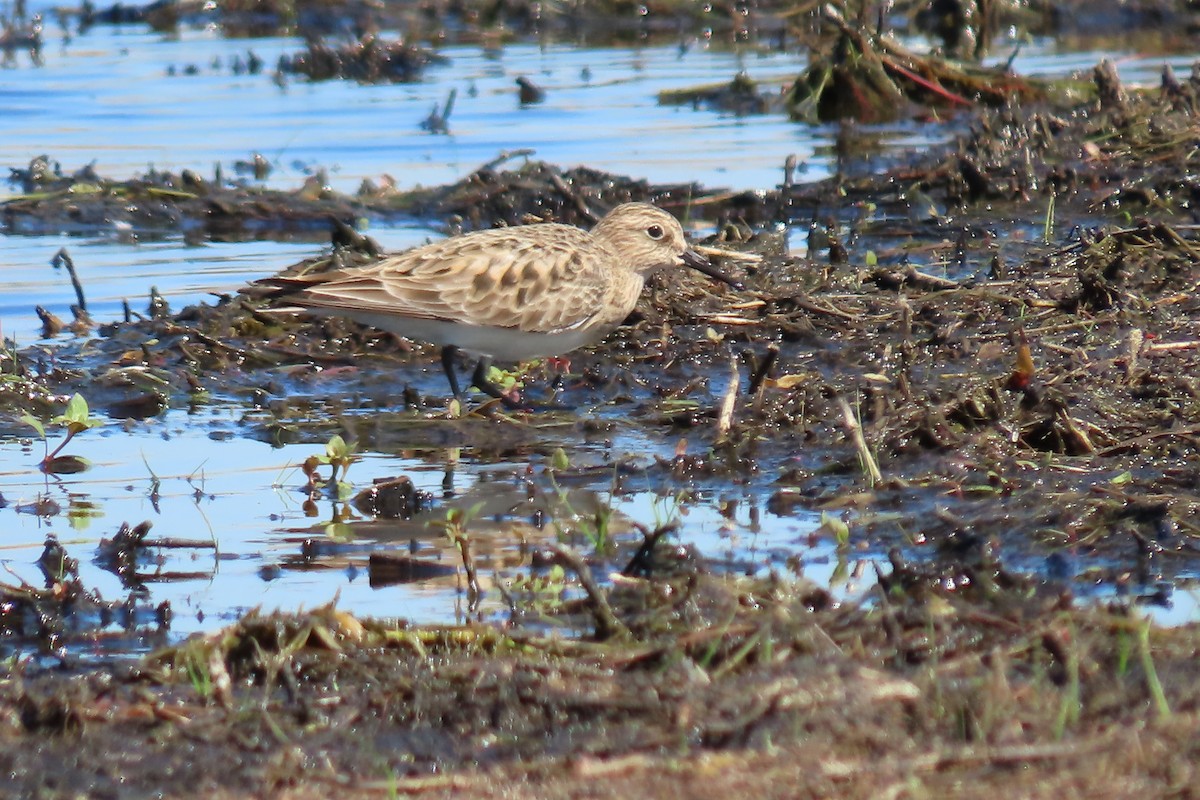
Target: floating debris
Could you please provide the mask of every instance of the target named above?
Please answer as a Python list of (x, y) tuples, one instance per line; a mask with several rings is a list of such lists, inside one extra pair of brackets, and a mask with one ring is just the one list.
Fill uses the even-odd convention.
[(384, 41), (373, 35), (368, 35), (354, 43), (342, 46), (329, 45), (322, 41), (310, 41), (305, 51), (297, 54), (281, 56), (277, 65), (278, 73), (285, 75), (302, 75), (314, 82), (334, 79), (353, 80), (362, 83), (405, 83), (419, 80), (427, 67), (447, 62), (446, 58), (433, 51), (400, 40)]
[(518, 76), (515, 81), (518, 87), (518, 98), (520, 105), (525, 106), (539, 104), (545, 101), (546, 95), (545, 89), (538, 85), (528, 78), (524, 76)]

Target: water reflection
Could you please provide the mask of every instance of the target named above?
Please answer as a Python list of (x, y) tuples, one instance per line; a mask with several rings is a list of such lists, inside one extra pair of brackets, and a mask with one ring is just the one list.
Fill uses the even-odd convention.
[[(598, 576), (623, 567), (641, 542), (641, 531), (678, 519), (667, 548), (685, 547), (723, 570), (756, 574), (797, 568), (786, 561), (817, 522), (803, 514), (782, 518), (762, 513), (763, 499), (752, 493), (718, 497), (680, 487), (656, 487), (636, 470), (615, 485), (616, 470), (594, 454), (573, 451), (579, 463), (597, 463), (555, 476), (538, 453), (480, 465), (470, 449), (436, 449), (396, 453), (367, 452), (348, 472), (352, 492), (370, 488), (375, 480), (403, 476), (424, 499), (408, 515), (384, 513), (337, 495), (308, 500), (301, 462), (325, 449), (322, 443), (275, 445), (242, 437), (239, 408), (208, 407), (190, 413), (174, 410), (142, 422), (106, 425), (78, 436), (71, 450), (92, 459), (91, 469), (76, 475), (51, 477), (38, 473), (39, 446), (9, 429), (0, 438), (0, 494), (5, 500), (6, 539), (0, 558), (11, 582), (44, 585), (41, 559), (48, 536), (54, 536), (66, 557), (76, 560), (82, 585), (102, 597), (153, 609), (166, 602), (171, 610), (170, 637), (210, 629), (254, 608), (310, 608), (337, 599), (339, 607), (359, 614), (402, 617), (425, 622), (459, 622), (468, 614), (493, 617), (508, 611), (493, 582), (528, 579), (545, 571), (531, 560), (550, 542), (563, 541), (594, 557)], [(460, 555), (440, 524), (453, 512), (463, 513), (485, 597), (476, 609), (466, 604)], [(802, 572), (810, 579), (823, 580), (831, 550), (806, 555)], [(637, 438), (612, 441), (610, 452), (652, 454)]]
[[(68, 47), (49, 50), (45, 67), (11, 70), (0, 92), (0, 163), (23, 167), (33, 156), (46, 152), (70, 170), (95, 160), (99, 174), (125, 178), (151, 167), (174, 171), (191, 169), (207, 177), (218, 163), (232, 176), (234, 163), (261, 152), (272, 168), (266, 184), (291, 189), (319, 169), (326, 169), (332, 187), (353, 193), (362, 181), (391, 173), (404, 187), (452, 182), (506, 150), (532, 146), (542, 159), (566, 165), (579, 163), (660, 182), (690, 182), (746, 188), (776, 184), (784, 158), (798, 149), (819, 178), (819, 164), (809, 157), (813, 136), (778, 115), (748, 121), (709, 112), (658, 106), (658, 91), (727, 80), (745, 68), (757, 80), (784, 82), (804, 65), (795, 55), (655, 47), (596, 50), (559, 45), (510, 45), (497, 52), (462, 45), (442, 49), (449, 63), (431, 68), (421, 83), (360, 86), (342, 81), (274, 83), (269, 74), (235, 74), (227, 66), (250, 49), (267, 64), (304, 46), (300, 39), (225, 40), (215, 32), (183, 30), (177, 40), (126, 29), (96, 28)], [(445, 135), (430, 135), (421, 125), (452, 88), (459, 94)], [(544, 91), (543, 103), (521, 104), (516, 78), (532, 80)], [(196, 64), (195, 74), (184, 74), (178, 64)]]

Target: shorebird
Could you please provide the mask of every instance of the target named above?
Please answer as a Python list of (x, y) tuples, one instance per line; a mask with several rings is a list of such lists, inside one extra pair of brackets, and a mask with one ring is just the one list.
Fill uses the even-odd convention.
[(480, 355), (471, 383), (494, 397), (509, 401), (485, 376), (494, 359), (510, 362), (560, 355), (602, 339), (622, 322), (634, 308), (649, 272), (685, 265), (740, 290), (741, 284), (727, 277), (687, 244), (681, 224), (667, 212), (643, 202), (617, 206), (588, 232), (570, 225), (545, 223), (472, 232), (391, 255), (372, 265), (297, 276), (279, 276), (258, 282), (276, 300), (320, 314), (342, 316), (393, 334), (440, 345), (443, 367), (456, 399), (462, 397), (454, 362), (459, 350)]

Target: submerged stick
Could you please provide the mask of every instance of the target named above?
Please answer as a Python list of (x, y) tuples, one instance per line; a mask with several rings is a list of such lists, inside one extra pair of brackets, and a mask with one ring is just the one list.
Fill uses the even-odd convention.
[(622, 575), (633, 577), (649, 577), (653, 570), (653, 564), (652, 559), (655, 548), (660, 540), (667, 534), (678, 531), (681, 526), (679, 520), (673, 520), (657, 527), (653, 530), (647, 530), (638, 526), (643, 536), (643, 542), (639, 548), (621, 572)]
[(730, 373), (729, 384), (720, 404), (717, 419), (717, 443), (723, 442), (727, 439), (732, 427), (737, 395), (740, 382), (740, 374), (736, 356), (730, 355)]
[(1141, 328), (1136, 328), (1129, 332), (1126, 363), (1126, 382), (1132, 386), (1138, 370), (1138, 358), (1143, 346), (1144, 340), (1144, 333)]
[(843, 414), (843, 425), (850, 437), (857, 450), (864, 469), (872, 486), (881, 483), (883, 479), (877, 464), (868, 447), (863, 434), (861, 425), (847, 401), (839, 396), (838, 401)]
[(628, 629), (615, 615), (604, 593), (598, 586), (590, 569), (582, 557), (574, 549), (553, 542), (548, 545), (551, 551), (577, 574), (580, 584), (587, 596), (595, 622), (595, 631), (598, 639), (607, 639), (615, 635), (625, 635), (629, 633)]
[(747, 389), (747, 395), (753, 396), (757, 395), (778, 358), (780, 349), (777, 343), (772, 342), (768, 346), (767, 350), (762, 359), (754, 368)]

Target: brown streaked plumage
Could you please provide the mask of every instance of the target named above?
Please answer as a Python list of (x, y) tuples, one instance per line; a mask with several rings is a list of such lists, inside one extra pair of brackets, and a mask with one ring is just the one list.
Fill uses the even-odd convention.
[(456, 396), (461, 395), (453, 368), (454, 353), (460, 349), (481, 355), (472, 383), (494, 395), (495, 390), (482, 379), (492, 358), (515, 362), (536, 357), (558, 355), (599, 340), (620, 324), (635, 306), (647, 273), (662, 267), (688, 266), (740, 289), (687, 245), (682, 227), (671, 215), (649, 204), (630, 203), (616, 207), (589, 232), (571, 226), (550, 223), (472, 232), (387, 257), (373, 265), (292, 278), (278, 277), (262, 281), (280, 300), (321, 314), (340, 315), (395, 334), (441, 345), (445, 370)]

